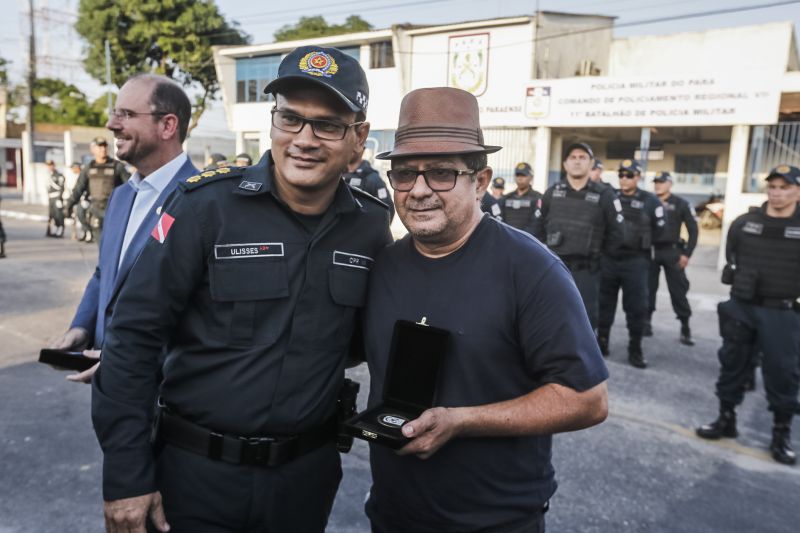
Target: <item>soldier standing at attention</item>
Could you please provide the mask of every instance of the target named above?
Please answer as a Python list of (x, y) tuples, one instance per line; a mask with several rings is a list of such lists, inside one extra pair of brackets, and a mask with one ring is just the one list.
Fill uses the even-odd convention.
[[(65, 188), (65, 177), (56, 168), (54, 160), (47, 160), (46, 165), (50, 173), (48, 184), (49, 214), (45, 236), (59, 238), (63, 237), (64, 229), (63, 196)], [(51, 231), (51, 220), (55, 225), (55, 232)]]
[(127, 181), (130, 176), (123, 163), (108, 156), (108, 148), (107, 141), (101, 137), (97, 137), (93, 142), (93, 150), (96, 158), (84, 167), (66, 204), (65, 213), (68, 216), (72, 209), (80, 200), (82, 195), (88, 191), (90, 204), (89, 211), (91, 218), (92, 239), (99, 241), (101, 237), (103, 222), (109, 198), (113, 189)]
[(596, 330), (598, 323), (598, 309), (600, 269), (600, 255), (603, 250), (618, 247), (622, 240), (621, 206), (616, 202), (613, 190), (590, 179), (590, 170), (593, 159), (592, 147), (585, 143), (575, 143), (567, 147), (563, 164), (567, 179), (550, 187), (545, 193), (541, 201), (541, 207), (534, 212), (531, 232), (561, 258), (570, 271), (582, 298), (592, 328)]
[(531, 167), (528, 163), (522, 162), (515, 166), (515, 181), (517, 186), (516, 190), (503, 196), (502, 205), (502, 219), (508, 224), (515, 228), (526, 231), (530, 231), (530, 226), (537, 204), (541, 198), (541, 194), (531, 188), (531, 184), (533, 176)]
[[(650, 268), (649, 289), (649, 313), (644, 329), (644, 336), (652, 336), (651, 318), (656, 308), (656, 295), (659, 283), (660, 270), (663, 268), (674, 312), (681, 323), (680, 343), (690, 346), (694, 345), (689, 324), (691, 310), (687, 297), (689, 282), (685, 270), (698, 239), (698, 228), (694, 208), (684, 199), (671, 193), (672, 177), (668, 172), (660, 172), (653, 179), (655, 192), (662, 204), (666, 221), (663, 232), (653, 240), (654, 253)], [(681, 240), (681, 228), (685, 224), (688, 234), (688, 242)]]
[(619, 290), (623, 292), (623, 303), (629, 334), (628, 358), (631, 365), (638, 368), (645, 368), (647, 363), (642, 350), (642, 338), (648, 303), (648, 281), (652, 240), (660, 236), (664, 223), (663, 208), (655, 195), (638, 188), (641, 172), (640, 166), (633, 160), (623, 160), (618, 171), (621, 188), (615, 191), (622, 213), (624, 238), (620, 247), (609, 251), (602, 257), (601, 270), (598, 340), (603, 354), (608, 355), (609, 332), (614, 321)]

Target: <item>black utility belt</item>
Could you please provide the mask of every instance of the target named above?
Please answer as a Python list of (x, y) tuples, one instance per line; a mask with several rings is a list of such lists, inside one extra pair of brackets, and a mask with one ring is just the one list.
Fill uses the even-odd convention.
[(655, 249), (676, 249), (680, 247), (680, 243), (653, 243), (654, 250)]
[(290, 462), (327, 444), (336, 441), (336, 418), (332, 418), (322, 426), (297, 435), (276, 437), (241, 437), (218, 433), (197, 425), (161, 408), (154, 431), (154, 438), (209, 458), (233, 464), (269, 467), (277, 467)]
[(745, 303), (751, 305), (775, 309), (790, 310), (800, 311), (800, 305), (796, 300), (788, 299), (767, 298), (757, 297), (750, 300), (741, 300)]

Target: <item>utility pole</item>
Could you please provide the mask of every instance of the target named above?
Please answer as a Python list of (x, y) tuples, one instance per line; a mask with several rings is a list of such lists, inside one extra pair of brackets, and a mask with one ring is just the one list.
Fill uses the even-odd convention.
[(27, 131), (26, 147), (27, 156), (24, 165), (31, 174), (24, 176), (25, 180), (33, 184), (35, 179), (34, 160), (34, 109), (35, 105), (34, 90), (34, 86), (36, 79), (36, 51), (35, 47), (34, 10), (33, 0), (29, 0), (29, 22), (30, 26), (29, 47), (28, 70), (28, 93), (26, 129)]

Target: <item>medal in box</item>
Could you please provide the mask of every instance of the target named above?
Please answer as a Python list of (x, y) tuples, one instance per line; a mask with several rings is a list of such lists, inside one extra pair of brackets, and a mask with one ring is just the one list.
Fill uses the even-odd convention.
[(449, 341), (449, 331), (429, 326), (423, 320), (419, 323), (400, 320), (395, 323), (392, 339), (381, 404), (355, 416), (345, 423), (345, 430), (355, 437), (372, 442), (376, 442), (398, 450), (410, 440), (402, 435), (401, 428), (405, 423), (416, 418), (424, 411), (434, 406), (442, 361)]

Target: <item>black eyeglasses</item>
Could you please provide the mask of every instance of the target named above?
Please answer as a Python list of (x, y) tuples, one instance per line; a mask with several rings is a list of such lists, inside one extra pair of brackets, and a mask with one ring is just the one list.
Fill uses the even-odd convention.
[(425, 182), (430, 189), (435, 192), (444, 192), (452, 190), (455, 187), (458, 176), (474, 174), (476, 170), (463, 170), (447, 168), (434, 168), (423, 170), (406, 169), (390, 170), (386, 172), (391, 186), (395, 191), (404, 192), (412, 191), (418, 176), (422, 175)]
[(636, 176), (634, 174), (628, 173), (619, 173), (618, 176), (621, 179), (632, 179)]
[(349, 128), (363, 124), (363, 121), (349, 124), (333, 121), (318, 119), (311, 119), (292, 113), (273, 108), (271, 111), (272, 117), (272, 125), (279, 130), (292, 133), (299, 133), (307, 123), (311, 125), (313, 134), (318, 138), (324, 140), (340, 140), (344, 138)]
[(165, 112), (138, 112), (126, 109), (112, 109), (110, 113), (110, 118), (114, 118), (118, 120), (124, 121), (135, 118), (138, 116), (165, 116), (171, 113)]

